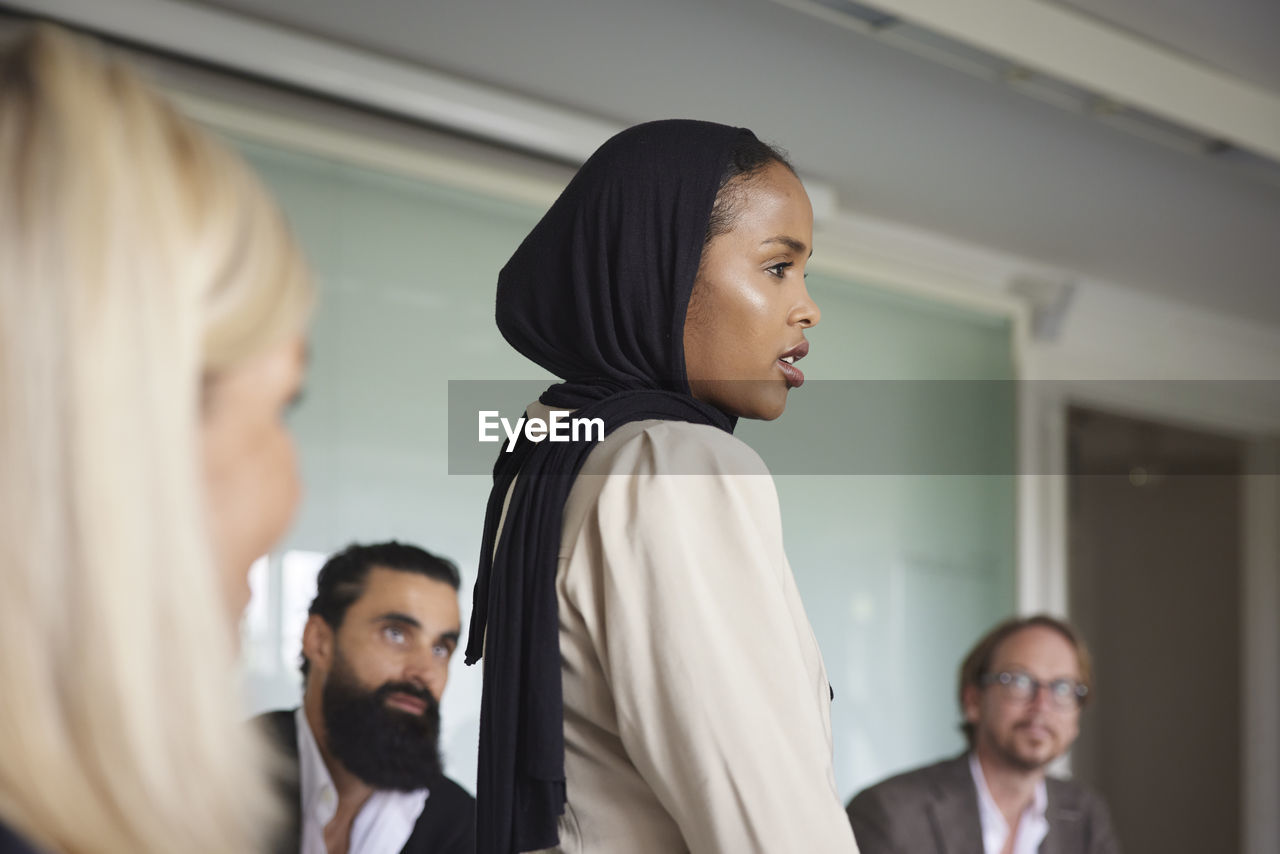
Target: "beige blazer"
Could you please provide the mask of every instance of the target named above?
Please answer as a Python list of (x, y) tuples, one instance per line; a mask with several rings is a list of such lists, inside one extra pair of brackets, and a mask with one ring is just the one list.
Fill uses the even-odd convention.
[(830, 690), (824, 666), (783, 550), (781, 523), (775, 487), (762, 461), (747, 445), (714, 427), (650, 420), (623, 426), (591, 453), (567, 500), (557, 580), (565, 719), (567, 810), (560, 822), (560, 851), (569, 854), (784, 854), (856, 854), (856, 844), (836, 790), (831, 759)]

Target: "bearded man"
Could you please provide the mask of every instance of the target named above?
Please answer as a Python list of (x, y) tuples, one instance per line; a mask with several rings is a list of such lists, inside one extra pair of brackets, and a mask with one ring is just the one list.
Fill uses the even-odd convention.
[(1040, 615), (1000, 623), (980, 640), (961, 663), (958, 696), (969, 750), (961, 756), (890, 778), (858, 794), (846, 807), (862, 854), (1120, 854), (1106, 806), (1096, 794), (1073, 782), (1046, 777), (1046, 767), (1069, 749), (1077, 736), (1081, 711), (1091, 696), (1091, 662), (1086, 646), (1072, 627), (1052, 617)]
[(301, 665), (304, 681), (303, 705), (296, 710), (271, 712), (258, 719), (272, 741), (298, 764), (284, 773), (281, 785), (292, 818), (276, 850), (281, 854), (469, 854), (475, 850), (475, 799), (443, 774), (438, 747), (440, 700), (448, 678), (448, 665), (459, 640), (458, 568), (451, 562), (411, 545), (390, 542), (372, 545), (353, 545), (331, 557), (321, 570), (303, 636)]

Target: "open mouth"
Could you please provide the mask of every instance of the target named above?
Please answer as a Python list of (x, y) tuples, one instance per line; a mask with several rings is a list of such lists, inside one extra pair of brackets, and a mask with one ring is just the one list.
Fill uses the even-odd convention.
[(804, 374), (792, 364), (779, 358), (778, 364), (781, 368), (788, 385), (791, 388), (797, 388), (804, 384)]
[(797, 388), (803, 385), (805, 378), (803, 372), (794, 364), (808, 354), (809, 346), (808, 341), (803, 341), (785, 352), (778, 358), (776, 363), (781, 370), (790, 388)]

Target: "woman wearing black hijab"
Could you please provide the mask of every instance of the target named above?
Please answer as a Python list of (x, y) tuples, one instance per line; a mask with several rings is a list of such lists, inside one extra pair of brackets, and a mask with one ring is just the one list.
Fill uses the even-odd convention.
[(478, 851), (503, 854), (544, 849), (599, 854), (670, 852), (855, 852), (852, 834), (835, 789), (831, 760), (829, 692), (825, 671), (785, 557), (776, 492), (761, 459), (731, 434), (738, 417), (776, 418), (804, 377), (793, 363), (809, 350), (803, 332), (820, 318), (802, 279), (812, 240), (812, 211), (802, 186), (782, 157), (746, 130), (690, 120), (640, 124), (612, 138), (590, 158), (499, 274), (498, 327), (515, 349), (565, 380), (547, 390), (527, 414), (546, 420), (553, 409), (604, 421), (604, 442), (521, 443), (499, 457), (487, 515), (466, 660), (485, 659), (478, 776)]

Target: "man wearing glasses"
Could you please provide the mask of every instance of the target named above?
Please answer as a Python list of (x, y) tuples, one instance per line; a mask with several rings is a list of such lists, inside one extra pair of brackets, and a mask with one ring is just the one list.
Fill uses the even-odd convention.
[(1003, 622), (985, 635), (967, 655), (960, 669), (959, 698), (969, 750), (959, 757), (893, 777), (859, 793), (847, 807), (861, 854), (1120, 854), (1106, 808), (1100, 797), (1075, 783), (1046, 777), (1046, 766), (1069, 749), (1078, 734), (1079, 716), (1090, 695), (1091, 668), (1088, 650), (1071, 626), (1051, 617), (1041, 615)]

